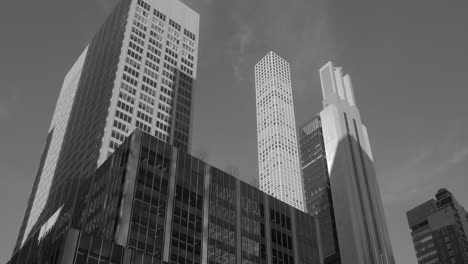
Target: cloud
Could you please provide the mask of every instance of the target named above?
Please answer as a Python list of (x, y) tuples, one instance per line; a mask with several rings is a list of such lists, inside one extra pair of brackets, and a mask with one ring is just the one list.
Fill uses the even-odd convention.
[(232, 51), (237, 53), (233, 62), (232, 66), (234, 71), (235, 77), (238, 81), (242, 81), (246, 80), (246, 72), (243, 70), (246, 62), (247, 62), (247, 52), (252, 42), (253, 38), (253, 30), (251, 26), (243, 22), (239, 24), (237, 33), (235, 37), (236, 41), (236, 45), (237, 47)]
[(468, 146), (460, 150), (453, 153), (449, 159), (446, 161), (450, 164), (456, 164), (468, 158)]

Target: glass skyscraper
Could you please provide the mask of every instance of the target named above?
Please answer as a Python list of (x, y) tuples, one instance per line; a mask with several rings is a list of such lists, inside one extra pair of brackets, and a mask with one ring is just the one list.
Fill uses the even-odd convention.
[(336, 264), (340, 263), (339, 243), (338, 242), (335, 218), (333, 208), (332, 195), (326, 157), (326, 153), (321, 124), (320, 116), (318, 115), (311, 120), (305, 123), (299, 130), (299, 145), (301, 166), (304, 184), (305, 206), (305, 211), (310, 214), (316, 216), (320, 224), (320, 234), (324, 260), (324, 264)]
[(154, 264), (158, 263), (191, 264), (281, 264), (320, 264), (322, 257), (318, 236), (319, 224), (315, 218), (166, 143), (155, 137), (136, 129), (107, 160), (90, 176), (83, 181), (78, 191), (80, 195), (78, 200), (65, 202), (77, 204), (73, 217), (79, 219), (76, 228), (61, 229), (60, 221), (61, 207), (54, 213), (11, 259), (9, 264), (35, 263), (72, 264), (110, 263), (119, 264)]
[(303, 193), (299, 162), (292, 90), (291, 86), (290, 71), (289, 64), (283, 59), (273, 52), (270, 52), (255, 65), (255, 78), (256, 100), (258, 156), (259, 176), (260, 189), (265, 192), (303, 211)]
[(52, 216), (56, 215), (58, 223), (64, 227), (77, 224), (80, 220), (72, 217), (76, 204), (64, 202), (70, 200), (76, 201), (77, 195), (76, 187), (87, 177), (94, 172), (134, 129), (138, 128), (185, 151), (190, 150), (190, 132), (193, 85), (196, 77), (199, 23), (199, 15), (178, 0), (121, 0), (75, 63), (65, 78), (54, 113), (40, 163), (15, 248), (15, 252), (32, 236), (40, 231), (41, 226)]
[(468, 242), (467, 238), (468, 228), (468, 214), (464, 208), (460, 205), (452, 194), (446, 189), (439, 189), (434, 197), (437, 199), (432, 199), (414, 208), (407, 212), (408, 225), (409, 225), (418, 263), (421, 264), (447, 263), (468, 263)]
[(329, 229), (320, 232), (330, 234), (322, 238), (325, 257), (336, 255), (342, 259), (335, 262), (330, 258), (331, 263), (393, 264), (394, 260), (379, 189), (370, 145), (366, 127), (362, 124), (359, 111), (357, 107), (349, 74), (344, 77), (341, 68), (334, 67), (330, 61), (320, 69), (320, 74), (324, 108), (316, 119), (302, 128), (301, 138), (302, 167), (305, 186), (305, 196), (308, 212), (317, 216), (324, 223), (320, 227)]

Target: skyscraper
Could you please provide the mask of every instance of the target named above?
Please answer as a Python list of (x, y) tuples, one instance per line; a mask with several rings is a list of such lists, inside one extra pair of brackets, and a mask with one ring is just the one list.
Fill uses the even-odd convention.
[(310, 214), (316, 216), (320, 224), (320, 235), (324, 259), (324, 264), (336, 264), (341, 263), (334, 211), (332, 197), (329, 174), (327, 164), (326, 153), (320, 116), (318, 115), (311, 120), (305, 123), (299, 130), (299, 145), (301, 166), (304, 184), (305, 206), (305, 211)]
[(58, 223), (63, 226), (78, 223), (78, 219), (71, 219), (76, 203), (64, 205), (67, 200), (77, 201), (76, 186), (80, 185), (81, 180), (92, 174), (95, 170), (122, 142), (136, 127), (186, 151), (190, 149), (191, 104), (194, 81), (196, 77), (199, 22), (199, 15), (178, 0), (121, 0), (104, 23), (66, 76), (57, 103), (36, 177), (14, 251), (19, 249), (31, 235), (39, 231), (40, 226), (58, 212)]
[[(320, 69), (320, 74), (323, 97), (323, 109), (320, 113), (320, 120), (308, 127), (304, 127), (306, 133), (302, 135), (303, 171), (305, 183), (305, 192), (306, 202), (309, 212), (316, 214), (328, 214), (325, 227), (330, 228), (330, 223), (335, 225), (339, 248), (339, 253), (342, 263), (349, 264), (361, 263), (366, 264), (393, 264), (394, 260), (384, 213), (371, 150), (366, 127), (361, 122), (360, 114), (357, 107), (349, 75), (343, 76), (341, 68), (337, 68), (330, 62)], [(322, 238), (322, 242), (328, 245), (328, 253), (333, 253), (335, 241), (324, 241), (330, 238)], [(306, 140), (316, 140), (315, 144), (306, 144)], [(310, 130), (316, 130), (317, 135), (311, 135)], [(333, 208), (333, 214), (327, 212), (328, 208)], [(328, 183), (330, 187), (331, 195), (327, 189)], [(303, 163), (307, 160), (314, 164)], [(329, 234), (335, 232), (335, 230), (329, 230)], [(316, 171), (308, 170), (315, 167)]]
[(256, 99), (258, 154), (259, 173), (260, 179), (260, 189), (269, 194), (303, 211), (303, 194), (299, 163), (296, 130), (289, 64), (283, 59), (271, 51), (255, 65), (255, 77)]
[(91, 264), (102, 263), (125, 264), (234, 264), (238, 263), (251, 264), (255, 263), (274, 264), (321, 264), (320, 242), (317, 235), (319, 226), (315, 218), (200, 160), (138, 129), (134, 131), (104, 163), (89, 177), (84, 180), (79, 192), (84, 195), (83, 210), (75, 211), (79, 219), (81, 229), (69, 228), (60, 233), (59, 218), (54, 214), (12, 258), (8, 264), (39, 263), (70, 264)]
[(417, 258), (419, 264), (448, 263), (468, 263), (468, 243), (467, 239), (468, 227), (468, 214), (464, 208), (458, 203), (452, 193), (445, 189), (439, 189), (435, 195), (436, 199), (432, 199), (414, 208), (407, 212), (407, 218)]

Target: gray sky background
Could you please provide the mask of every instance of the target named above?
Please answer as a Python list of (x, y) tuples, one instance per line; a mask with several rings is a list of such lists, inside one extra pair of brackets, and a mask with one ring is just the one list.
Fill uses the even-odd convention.
[[(405, 215), (406, 211), (432, 197), (438, 188), (446, 187), (453, 192), (460, 203), (468, 207), (468, 124), (467, 113), (468, 31), (468, 1), (412, 0), (369, 0), (365, 1), (311, 0), (184, 0), (201, 14), (201, 25), (198, 76), (195, 98), (193, 137), (193, 152), (207, 151), (209, 162), (222, 169), (237, 167), (241, 178), (248, 182), (257, 184), (257, 169), (256, 128), (253, 65), (271, 49), (290, 62), (297, 125), (301, 124), (321, 110), (321, 94), (318, 69), (330, 59), (351, 75), (363, 122), (368, 128), (396, 261), (402, 264), (417, 264)], [(22, 219), (61, 84), (66, 73), (115, 4), (115, 0), (64, 0), (30, 1), (3, 0), (0, 6), (0, 244), (0, 264), (9, 259)]]

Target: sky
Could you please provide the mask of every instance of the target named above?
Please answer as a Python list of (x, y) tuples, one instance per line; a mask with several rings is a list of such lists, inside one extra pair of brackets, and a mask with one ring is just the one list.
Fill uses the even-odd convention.
[[(327, 0), (183, 0), (201, 15), (198, 74), (194, 96), (193, 153), (206, 153), (208, 162), (222, 169), (237, 171), (241, 179), (256, 185), (258, 172), (257, 163), (254, 77), (254, 65), (271, 49), (290, 63), (296, 120), (298, 126), (322, 110), (322, 101), (318, 69), (330, 60), (351, 76), (361, 117), (368, 130), (396, 262), (403, 264), (417, 264), (405, 212), (433, 197), (438, 188), (447, 187), (462, 205), (468, 206), (468, 136), (467, 100), (468, 86), (465, 80), (468, 69), (467, 1), (411, 0), (359, 0), (349, 1)], [(8, 260), (17, 237), (63, 78), (116, 3), (112, 0), (70, 0), (24, 1), (4, 0), (0, 5), (0, 243), (0, 264)]]

